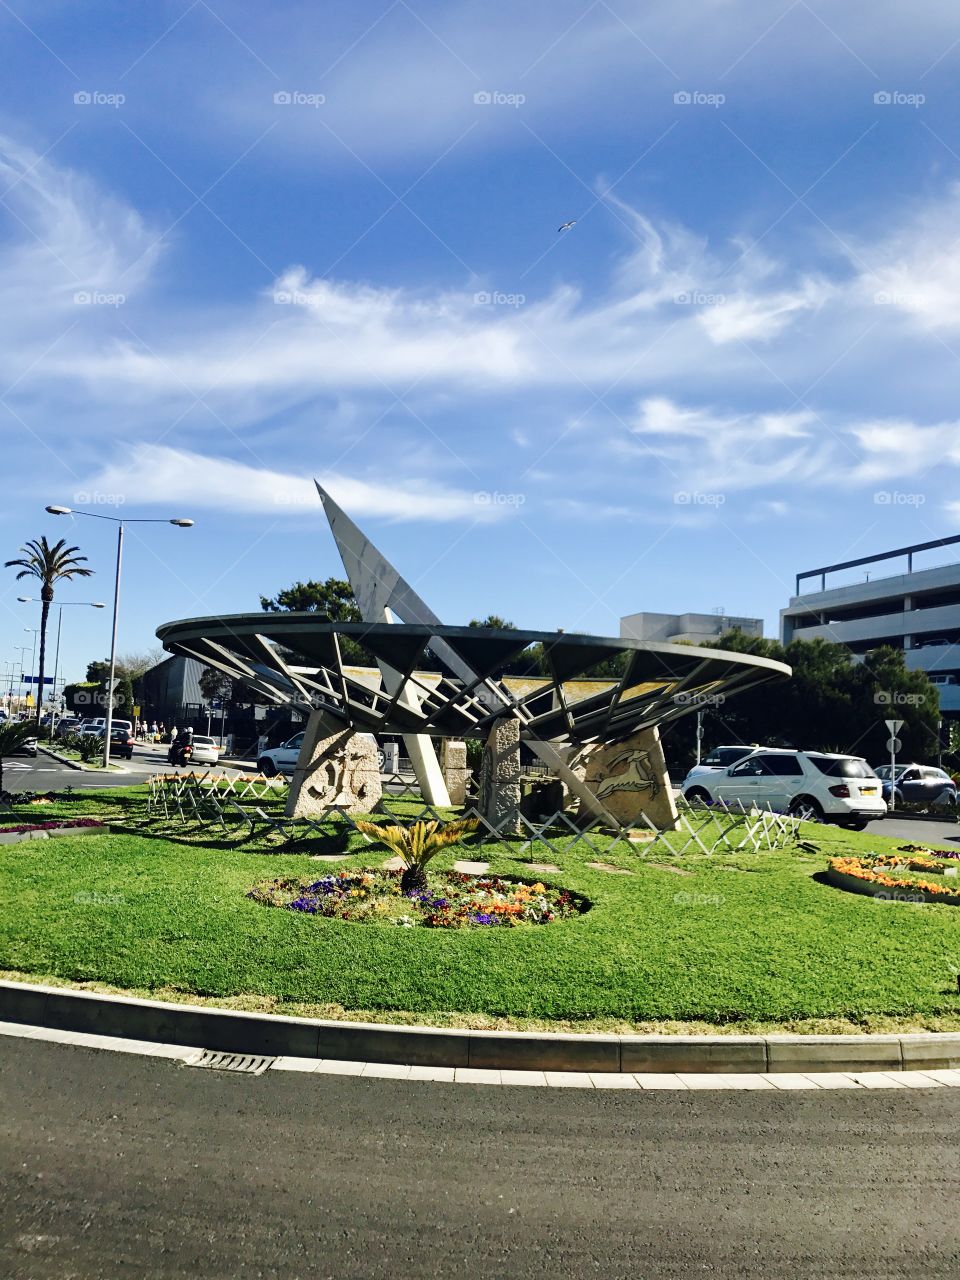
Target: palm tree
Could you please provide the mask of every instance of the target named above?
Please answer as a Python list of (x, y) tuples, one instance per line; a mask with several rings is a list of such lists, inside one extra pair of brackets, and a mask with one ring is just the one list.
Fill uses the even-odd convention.
[(427, 891), (426, 866), (442, 848), (458, 843), (466, 835), (477, 830), (478, 819), (455, 820), (442, 828), (439, 821), (417, 821), (409, 827), (386, 825), (359, 819), (354, 822), (360, 831), (379, 840), (403, 859), (405, 867), (401, 880), (401, 890), (404, 894)]
[(24, 553), (23, 557), (5, 562), (5, 567), (21, 567), (16, 580), (31, 576), (40, 580), (41, 612), (38, 682), (36, 707), (38, 724), (42, 708), (44, 681), (46, 634), (50, 605), (54, 598), (54, 585), (58, 580), (92, 576), (93, 570), (81, 567), (88, 557), (74, 554), (80, 549), (75, 546), (67, 548), (65, 538), (51, 546), (44, 535), (38, 540), (30, 540), (20, 550)]

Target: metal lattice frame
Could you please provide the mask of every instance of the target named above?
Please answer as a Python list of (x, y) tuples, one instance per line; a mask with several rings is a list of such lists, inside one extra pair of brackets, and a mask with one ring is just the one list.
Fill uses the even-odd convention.
[[(358, 731), (485, 739), (496, 719), (508, 714), (519, 720), (524, 740), (578, 745), (615, 741), (691, 713), (706, 700), (715, 700), (791, 674), (789, 666), (753, 655), (636, 640), (526, 631), (498, 631), (427, 624), (351, 623), (325, 622), (310, 613), (262, 613), (191, 619), (162, 625), (156, 633), (168, 651), (193, 657), (241, 681), (274, 704), (323, 711)], [(393, 691), (358, 680), (342, 657), (341, 640), (345, 637), (361, 643), (378, 662), (401, 676)], [(530, 677), (526, 689), (504, 671), (533, 644), (542, 644), (550, 674)], [(597, 679), (598, 689), (578, 698), (573, 683), (612, 659), (620, 660), (620, 674)], [(426, 664), (441, 668), (432, 674), (421, 670)]]

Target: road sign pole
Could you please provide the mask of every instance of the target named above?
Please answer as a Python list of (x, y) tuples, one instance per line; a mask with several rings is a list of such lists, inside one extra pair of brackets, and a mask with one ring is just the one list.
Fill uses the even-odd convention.
[(899, 744), (897, 734), (905, 722), (901, 719), (886, 719), (885, 723), (890, 735), (888, 744), (890, 751), (890, 808), (893, 808), (893, 803), (895, 791), (895, 779), (896, 755)]

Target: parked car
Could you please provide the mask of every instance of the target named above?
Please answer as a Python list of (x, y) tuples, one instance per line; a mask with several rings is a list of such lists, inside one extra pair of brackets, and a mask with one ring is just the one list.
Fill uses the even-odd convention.
[(80, 721), (76, 731), (80, 734), (84, 734), (96, 729), (102, 730), (105, 727), (106, 721), (105, 717), (85, 717)]
[(68, 715), (60, 718), (56, 724), (55, 731), (57, 736), (65, 736), (69, 734), (77, 732), (80, 721), (78, 717)]
[(198, 763), (207, 763), (214, 764), (218, 762), (220, 749), (214, 737), (193, 734), (193, 744), (192, 761)]
[(847, 755), (762, 748), (722, 771), (700, 777), (682, 792), (688, 801), (753, 804), (810, 820), (828, 820), (855, 830), (863, 830), (869, 821), (884, 818), (887, 807), (881, 795), (881, 781), (864, 759)]
[(681, 785), (681, 790), (685, 792), (688, 786), (698, 777), (715, 774), (724, 770), (759, 749), (756, 743), (751, 745), (719, 746), (710, 751), (699, 763), (692, 766)]
[[(115, 757), (132, 759), (133, 753), (134, 739), (131, 732), (121, 724), (111, 728), (110, 741), (110, 756)], [(102, 729), (98, 736), (102, 737), (105, 730)]]
[(38, 754), (38, 739), (32, 736), (25, 739), (15, 751), (15, 754), (36, 758)]
[[(305, 732), (300, 732), (279, 746), (263, 751), (256, 762), (260, 772), (269, 777), (281, 773), (293, 775), (305, 736)], [(375, 743), (376, 740), (372, 734), (365, 733), (359, 735)], [(383, 752), (378, 747), (378, 754), (381, 770), (383, 766)]]
[(899, 764), (895, 766), (895, 775), (891, 784), (891, 766), (886, 764), (874, 769), (882, 784), (884, 798), (893, 808), (904, 802), (925, 804), (938, 803), (957, 804), (958, 786), (948, 773), (939, 768), (914, 764)]

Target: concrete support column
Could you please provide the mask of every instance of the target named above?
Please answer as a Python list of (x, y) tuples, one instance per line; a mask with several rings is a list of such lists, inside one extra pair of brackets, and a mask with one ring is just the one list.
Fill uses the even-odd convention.
[(519, 818), (521, 797), (520, 776), (520, 724), (514, 717), (504, 716), (495, 720), (485, 746), (480, 782), (479, 811), (502, 835), (508, 836), (520, 834)]
[(449, 796), (451, 804), (458, 807), (465, 803), (470, 772), (467, 766), (467, 751), (466, 742), (461, 739), (444, 739), (442, 751), (442, 768), (444, 780)]

